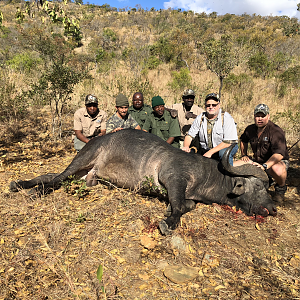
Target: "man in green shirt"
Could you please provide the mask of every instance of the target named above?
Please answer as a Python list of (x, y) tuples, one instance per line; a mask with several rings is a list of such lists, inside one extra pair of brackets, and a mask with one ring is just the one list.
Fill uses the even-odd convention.
[(142, 128), (148, 115), (150, 115), (152, 111), (152, 109), (150, 105), (144, 104), (144, 98), (142, 93), (138, 92), (136, 92), (133, 96), (132, 101), (132, 105), (129, 107), (128, 112), (136, 121), (140, 126)]
[(160, 96), (156, 96), (152, 98), (152, 106), (153, 110), (146, 120), (144, 124), (142, 129), (147, 132), (149, 132), (158, 136), (168, 143), (176, 148), (179, 148), (179, 138), (181, 135), (180, 127), (177, 118), (172, 118), (169, 112), (164, 108), (165, 104), (163, 100)]

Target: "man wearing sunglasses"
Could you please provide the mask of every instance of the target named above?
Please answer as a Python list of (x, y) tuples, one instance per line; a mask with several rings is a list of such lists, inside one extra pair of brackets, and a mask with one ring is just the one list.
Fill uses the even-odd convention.
[(178, 103), (174, 104), (169, 108), (171, 109), (166, 108), (166, 110), (169, 110), (172, 116), (177, 116), (178, 118), (179, 123), (181, 132), (181, 135), (179, 139), (181, 148), (182, 148), (184, 139), (188, 132), (192, 124), (198, 115), (203, 114), (204, 110), (198, 106), (194, 104), (195, 96), (195, 92), (191, 89), (185, 89), (182, 95), (182, 103)]
[(105, 111), (98, 109), (98, 100), (96, 96), (90, 94), (86, 96), (85, 103), (85, 107), (77, 110), (74, 115), (74, 146), (78, 153), (90, 139), (97, 136), (105, 135), (106, 131), (106, 127), (107, 115)]
[[(200, 142), (200, 154), (206, 157), (220, 160), (223, 156), (226, 149), (233, 143), (237, 143), (238, 139), (236, 125), (231, 115), (226, 112), (222, 112), (220, 105), (220, 99), (217, 93), (211, 93), (206, 96), (205, 101), (205, 105), (206, 111), (197, 117), (193, 123), (185, 138), (182, 150), (190, 153), (190, 144), (198, 134)], [(232, 166), (233, 164), (233, 157), (236, 153), (238, 149), (237, 144), (230, 153), (229, 161)]]

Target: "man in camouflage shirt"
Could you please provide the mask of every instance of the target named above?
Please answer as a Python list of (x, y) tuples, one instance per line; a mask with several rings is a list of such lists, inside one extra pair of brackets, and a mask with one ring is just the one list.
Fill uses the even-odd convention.
[(150, 105), (144, 104), (144, 98), (142, 93), (138, 92), (136, 92), (133, 96), (132, 100), (132, 104), (129, 108), (128, 111), (131, 116), (135, 119), (140, 126), (142, 128), (148, 115), (150, 115), (152, 111), (152, 109)]
[(116, 113), (111, 116), (107, 122), (106, 127), (106, 133), (111, 133), (119, 131), (119, 130), (132, 128), (133, 129), (142, 129), (139, 125), (128, 112), (129, 104), (128, 100), (126, 96), (122, 94), (119, 94), (116, 98)]
[(158, 136), (168, 143), (176, 148), (179, 148), (179, 138), (181, 134), (178, 119), (171, 117), (170, 112), (164, 109), (165, 104), (163, 100), (160, 96), (152, 97), (152, 103), (153, 111), (147, 118), (143, 126), (143, 131), (149, 132)]

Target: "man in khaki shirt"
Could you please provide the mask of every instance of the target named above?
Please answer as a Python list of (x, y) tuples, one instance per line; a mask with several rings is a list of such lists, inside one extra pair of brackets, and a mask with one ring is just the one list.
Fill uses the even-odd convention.
[(174, 104), (170, 107), (171, 111), (170, 110), (172, 117), (177, 116), (178, 118), (179, 123), (181, 132), (180, 143), (181, 148), (182, 148), (184, 139), (196, 117), (204, 112), (204, 110), (198, 106), (194, 105), (195, 93), (192, 89), (186, 89), (183, 93), (182, 98), (183, 102), (182, 103)]
[(75, 132), (74, 141), (74, 146), (78, 153), (91, 138), (98, 136), (105, 135), (106, 131), (106, 127), (107, 115), (105, 111), (98, 109), (98, 100), (96, 96), (90, 94), (86, 96), (85, 103), (85, 107), (77, 110), (74, 115), (74, 134)]

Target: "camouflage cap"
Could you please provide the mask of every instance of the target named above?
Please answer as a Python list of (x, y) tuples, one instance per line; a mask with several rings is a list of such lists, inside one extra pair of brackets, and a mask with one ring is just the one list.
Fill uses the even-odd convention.
[(255, 115), (260, 112), (264, 114), (264, 115), (268, 115), (270, 113), (269, 108), (266, 104), (260, 104), (256, 106), (254, 110), (254, 115)]
[(91, 94), (89, 94), (88, 96), (87, 94), (85, 101), (85, 105), (91, 104), (94, 103), (94, 104), (98, 104), (98, 100), (97, 97)]
[(183, 93), (182, 97), (190, 96), (194, 96), (195, 98), (195, 92), (191, 89), (185, 89)]
[(210, 99), (212, 99), (218, 102), (220, 102), (220, 99), (218, 94), (216, 93), (212, 93), (208, 94), (205, 98), (205, 102)]

